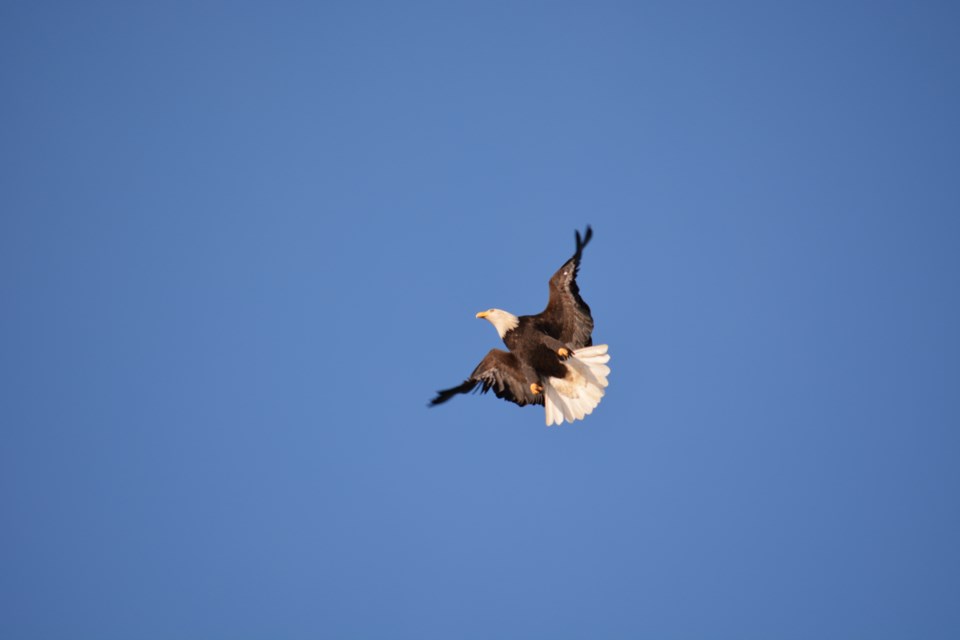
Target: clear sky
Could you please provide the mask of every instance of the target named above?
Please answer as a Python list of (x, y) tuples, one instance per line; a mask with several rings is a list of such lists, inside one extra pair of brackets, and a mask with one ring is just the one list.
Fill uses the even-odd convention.
[[(0, 12), (0, 632), (2, 638), (476, 638), (958, 638), (960, 631), (960, 14), (955, 2), (751, 2), (250, 3), (5, 2)], [(519, 408), (490, 396), (461, 396), (435, 410), (425, 406), (437, 389), (458, 384), (499, 339), (474, 313), (495, 306), (523, 315), (544, 308), (548, 277), (574, 250), (573, 230), (594, 227), (579, 281), (596, 319), (595, 342), (610, 344), (612, 373), (607, 396), (587, 421), (547, 429), (542, 408)]]

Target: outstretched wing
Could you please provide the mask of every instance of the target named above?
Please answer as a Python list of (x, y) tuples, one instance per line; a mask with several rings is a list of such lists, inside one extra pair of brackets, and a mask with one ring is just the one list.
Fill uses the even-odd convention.
[(583, 237), (576, 231), (576, 252), (551, 278), (549, 284), (549, 300), (546, 309), (535, 318), (543, 331), (575, 349), (592, 345), (593, 322), (589, 306), (585, 303), (580, 294), (576, 279), (579, 269), (582, 252), (592, 238), (592, 228), (588, 225)]
[(430, 406), (441, 404), (458, 394), (471, 392), (479, 386), (482, 394), (492, 389), (496, 396), (522, 406), (529, 404), (543, 404), (543, 394), (534, 395), (530, 389), (530, 384), (538, 382), (538, 378), (533, 368), (521, 362), (514, 354), (493, 348), (484, 358), (465, 382), (456, 387), (439, 391), (436, 397), (430, 402)]

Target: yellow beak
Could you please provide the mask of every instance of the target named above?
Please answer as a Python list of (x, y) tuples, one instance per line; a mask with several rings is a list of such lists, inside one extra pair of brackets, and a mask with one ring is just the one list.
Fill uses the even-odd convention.
[(489, 315), (489, 311), (483, 311), (476, 314), (476, 318), (484, 318), (488, 316)]

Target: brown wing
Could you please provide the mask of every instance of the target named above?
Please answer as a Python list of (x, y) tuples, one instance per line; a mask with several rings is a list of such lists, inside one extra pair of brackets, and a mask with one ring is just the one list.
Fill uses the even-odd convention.
[(496, 396), (522, 406), (529, 404), (543, 404), (543, 394), (534, 395), (530, 389), (530, 384), (538, 382), (538, 378), (532, 367), (521, 362), (514, 354), (493, 348), (484, 358), (465, 382), (456, 387), (439, 391), (436, 397), (429, 403), (431, 407), (447, 401), (455, 395), (472, 391), (479, 385), (482, 394), (492, 389)]
[(543, 331), (575, 349), (592, 345), (593, 321), (589, 307), (581, 297), (576, 280), (583, 250), (592, 238), (592, 228), (588, 225), (582, 240), (579, 231), (576, 232), (576, 252), (551, 278), (549, 284), (550, 291), (548, 304), (545, 310), (535, 318)]

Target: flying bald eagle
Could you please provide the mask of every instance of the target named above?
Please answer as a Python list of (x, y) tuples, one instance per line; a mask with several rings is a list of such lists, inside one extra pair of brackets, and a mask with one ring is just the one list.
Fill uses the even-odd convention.
[(593, 320), (588, 306), (581, 298), (576, 280), (583, 250), (592, 238), (592, 229), (588, 225), (583, 238), (577, 230), (575, 254), (549, 280), (549, 300), (546, 308), (541, 314), (518, 317), (499, 309), (490, 309), (476, 314), (476, 318), (484, 318), (493, 324), (509, 351), (492, 349), (462, 384), (439, 392), (429, 405), (438, 405), (458, 394), (472, 392), (480, 385), (482, 394), (492, 389), (497, 397), (520, 405), (544, 405), (547, 426), (582, 419), (593, 411), (603, 397), (609, 373), (607, 345), (592, 346)]

